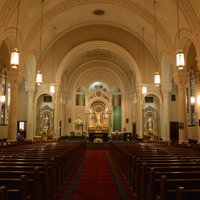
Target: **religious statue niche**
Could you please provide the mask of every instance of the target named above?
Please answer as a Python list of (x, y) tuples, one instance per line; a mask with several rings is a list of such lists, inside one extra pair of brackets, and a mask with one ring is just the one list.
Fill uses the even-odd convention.
[(92, 106), (90, 110), (89, 125), (91, 133), (92, 132), (107, 132), (108, 128), (108, 115), (106, 111), (105, 104), (102, 104), (104, 103), (96, 101)]
[(158, 139), (158, 118), (156, 109), (154, 109), (154, 108), (150, 106), (146, 108), (143, 112), (143, 136), (145, 141), (157, 141)]
[(50, 118), (48, 114), (45, 114), (43, 117), (43, 126), (44, 130), (48, 131), (50, 128), (50, 121), (49, 123)]
[(77, 117), (75, 121), (75, 134), (78, 135), (83, 135), (83, 122), (81, 118), (79, 117)]
[(47, 136), (48, 139), (52, 137), (53, 137), (54, 124), (53, 123), (53, 109), (51, 107), (47, 106), (46, 106), (42, 108), (41, 107), (40, 112), (39, 125), (40, 129), (39, 131), (41, 136)]
[(147, 131), (149, 131), (149, 132), (153, 131), (153, 119), (152, 115), (149, 115), (147, 119)]
[(109, 127), (111, 127), (111, 116), (113, 108), (112, 107), (112, 102), (111, 100), (112, 96), (109, 92), (108, 94), (106, 87), (105, 89), (102, 85), (95, 85), (95, 86), (91, 91), (90, 93), (86, 95), (86, 100), (85, 111), (87, 114), (87, 124), (88, 132), (91, 133), (108, 133), (109, 131)]
[(95, 111), (94, 110), (95, 115), (94, 113), (96, 126), (98, 128), (99, 127), (100, 128), (102, 126), (103, 122), (103, 107), (101, 105), (97, 105)]

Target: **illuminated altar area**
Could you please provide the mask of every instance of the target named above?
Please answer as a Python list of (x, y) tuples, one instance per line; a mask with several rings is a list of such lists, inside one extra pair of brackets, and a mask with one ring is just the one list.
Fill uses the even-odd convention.
[(110, 95), (100, 88), (96, 88), (96, 89), (90, 92), (86, 98), (86, 112), (88, 115), (88, 133), (90, 141), (92, 141), (96, 138), (100, 138), (104, 141), (108, 141), (109, 132), (112, 127), (112, 122), (111, 118), (112, 112), (111, 98)]

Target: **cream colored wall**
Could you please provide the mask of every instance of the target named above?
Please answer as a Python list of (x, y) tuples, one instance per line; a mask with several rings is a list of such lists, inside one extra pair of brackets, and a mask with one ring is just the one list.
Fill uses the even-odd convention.
[(187, 138), (189, 139), (193, 139), (198, 140), (198, 126), (188, 126), (187, 129)]
[(8, 126), (7, 125), (4, 125), (0, 126), (0, 139), (3, 138), (7, 138), (8, 136)]
[(171, 101), (170, 99), (170, 107), (169, 105), (170, 113), (169, 111), (170, 115), (170, 121), (178, 121), (178, 107), (177, 94), (176, 97), (176, 101)]
[(20, 87), (19, 90), (19, 94), (18, 98), (21, 100), (17, 102), (19, 103), (18, 107), (18, 120), (23, 120), (21, 121), (25, 120), (26, 122), (27, 118), (27, 94), (25, 90), (24, 83), (25, 82), (23, 82)]

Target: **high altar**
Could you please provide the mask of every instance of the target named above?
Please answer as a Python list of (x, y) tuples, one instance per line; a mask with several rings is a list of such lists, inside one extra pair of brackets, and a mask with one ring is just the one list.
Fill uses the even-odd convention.
[(111, 97), (106, 92), (99, 88), (97, 88), (97, 89), (93, 91), (87, 96), (86, 105), (86, 111), (88, 114), (88, 132), (90, 140), (91, 141), (92, 141), (96, 138), (100, 138), (104, 140), (102, 141), (106, 141), (108, 140), (109, 132), (109, 128), (111, 125), (111, 116), (112, 112)]

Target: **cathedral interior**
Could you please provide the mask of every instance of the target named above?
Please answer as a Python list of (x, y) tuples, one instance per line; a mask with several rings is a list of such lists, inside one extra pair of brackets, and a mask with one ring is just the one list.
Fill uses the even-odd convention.
[[(132, 137), (149, 141), (175, 141), (179, 143), (184, 143), (190, 140), (200, 141), (200, 75), (199, 71), (200, 51), (200, 2), (195, 0), (170, 0), (166, 1), (160, 0), (81, 0), (77, 1), (73, 0), (0, 0), (0, 87), (0, 137), (15, 142), (19, 136), (29, 140), (37, 140), (41, 137), (45, 140), (56, 140), (62, 137), (88, 137), (92, 141), (99, 138), (104, 140), (120, 138), (122, 134), (130, 133)], [(12, 64), (15, 60), (19, 54), (19, 62)], [(35, 79), (42, 76), (42, 80)]]

